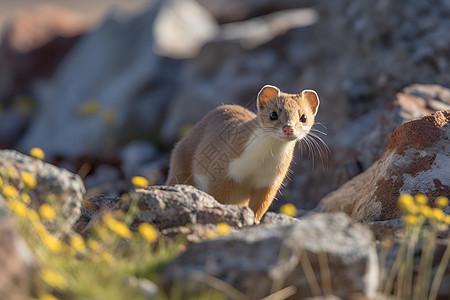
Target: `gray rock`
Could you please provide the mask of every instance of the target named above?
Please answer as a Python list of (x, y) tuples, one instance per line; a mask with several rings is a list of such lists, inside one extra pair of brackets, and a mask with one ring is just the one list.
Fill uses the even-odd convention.
[(150, 163), (158, 157), (158, 151), (155, 145), (149, 142), (140, 140), (135, 140), (126, 145), (121, 152), (122, 166), (121, 166), (126, 176), (130, 178), (136, 175), (144, 175), (140, 173), (140, 167), (145, 164)]
[(259, 17), (268, 13), (277, 11), (288, 10), (296, 8), (302, 8), (311, 6), (315, 4), (315, 1), (309, 0), (283, 0), (279, 1), (261, 0), (196, 0), (202, 5), (206, 7), (215, 17), (220, 23), (226, 23), (242, 21), (251, 18)]
[(152, 162), (141, 165), (136, 171), (135, 175), (139, 175), (143, 176), (148, 179), (151, 185), (161, 185), (165, 184), (166, 180), (167, 173), (167, 169), (169, 165), (170, 156), (167, 154), (159, 156), (159, 158)]
[[(87, 154), (98, 154), (130, 137), (126, 135), (131, 127), (145, 123), (150, 119), (157, 123), (162, 117), (163, 108), (173, 91), (173, 83), (176, 79), (173, 73), (177, 66), (168, 59), (164, 59), (155, 54), (155, 45), (153, 31), (153, 26), (163, 1), (158, 1), (141, 14), (131, 18), (117, 14), (108, 18), (99, 28), (82, 37), (63, 62), (51, 80), (34, 84), (34, 90), (39, 106), (34, 122), (18, 145), (18, 149), (25, 151), (34, 146), (40, 146), (50, 157), (58, 153), (71, 158)], [(94, 102), (98, 107), (98, 112), (91, 114), (85, 114), (81, 112), (83, 104)], [(143, 116), (142, 102), (151, 103), (152, 114)], [(135, 107), (140, 107), (142, 114), (136, 114)]]
[(374, 235), (376, 240), (381, 241), (389, 239), (399, 238), (403, 232), (404, 228), (404, 223), (401, 217), (394, 219), (382, 221), (377, 221), (365, 223), (372, 231)]
[(141, 210), (135, 217), (135, 221), (155, 224), (160, 229), (182, 226), (189, 224), (217, 224), (223, 222), (227, 223), (233, 227), (239, 228), (252, 225), (254, 224), (254, 215), (250, 208), (234, 205), (224, 205), (219, 203), (210, 195), (191, 186), (181, 185), (173, 186), (152, 186), (145, 189), (139, 189), (135, 192), (139, 198), (138, 206)]
[(87, 176), (84, 181), (85, 185), (88, 190), (100, 189), (105, 190), (105, 189), (109, 190), (109, 194), (115, 194), (118, 192), (114, 189), (118, 187), (117, 184), (121, 176), (120, 172), (116, 167), (108, 165), (101, 165), (96, 168), (94, 173)]
[(355, 222), (371, 222), (395, 219), (401, 216), (398, 206), (398, 198), (400, 194), (413, 194), (422, 193), (428, 197), (430, 205), (434, 205), (434, 201), (437, 196), (443, 196), (450, 197), (450, 143), (450, 111), (440, 111), (430, 115), (403, 123), (392, 134), (383, 156), (366, 171), (352, 179), (337, 190), (326, 196), (319, 204), (319, 210), (330, 212), (342, 211), (347, 213)]
[(285, 225), (294, 223), (298, 221), (298, 219), (289, 216), (284, 214), (271, 212), (266, 212), (266, 213), (261, 220), (260, 224), (265, 225)]
[(291, 285), (296, 288), (295, 298), (302, 298), (322, 293), (335, 295), (347, 300), (353, 293), (362, 293), (369, 297), (373, 296), (377, 290), (379, 273), (376, 252), (370, 230), (359, 224), (352, 224), (344, 214), (316, 214), (289, 225), (256, 227), (242, 230), (240, 232), (216, 239), (190, 245), (186, 251), (164, 268), (162, 275), (165, 284), (169, 286), (175, 282), (192, 285), (191, 277), (200, 272), (219, 278), (237, 289), (249, 299), (260, 299), (270, 293)]
[(260, 17), (240, 22), (235, 22), (222, 25), (216, 39), (221, 40), (239, 41), (246, 49), (251, 49), (261, 45), (294, 28), (300, 28), (310, 26), (318, 21), (318, 15), (315, 9), (293, 9), (286, 11), (276, 12)]
[(145, 297), (145, 299), (155, 299), (159, 291), (158, 287), (155, 283), (145, 278), (127, 277), (123, 280), (125, 280), (125, 284), (126, 284), (132, 287), (140, 289), (143, 293)]
[(41, 204), (46, 203), (49, 197), (53, 197), (57, 203), (55, 209), (60, 208), (64, 223), (67, 228), (71, 227), (79, 217), (81, 204), (85, 190), (84, 184), (79, 176), (68, 171), (49, 164), (45, 162), (20, 153), (12, 150), (0, 150), (0, 168), (4, 169), (11, 166), (15, 172), (15, 176), (9, 180), (18, 188), (22, 188), (23, 184), (20, 179), (21, 172), (27, 172), (37, 179), (37, 187), (29, 192), (32, 200), (31, 207), (37, 209)]
[[(180, 233), (187, 235), (188, 241), (199, 241), (207, 237), (210, 232), (217, 230), (216, 225), (225, 222), (230, 226), (231, 230), (254, 225), (254, 215), (251, 208), (234, 205), (223, 205), (218, 202), (210, 195), (191, 186), (177, 185), (173, 186), (151, 186), (145, 189), (139, 189), (129, 195), (133, 199), (137, 199), (139, 211), (134, 217), (131, 227), (132, 230), (136, 230), (138, 224), (145, 222), (156, 226), (163, 235), (174, 238)], [(115, 198), (102, 195), (97, 195), (84, 202), (81, 216), (72, 229), (84, 236), (88, 235), (92, 227), (105, 211), (116, 211), (127, 212), (130, 204), (130, 199)]]
[(21, 112), (16, 109), (10, 109), (3, 111), (0, 115), (0, 144), (5, 148), (9, 148), (16, 143), (21, 133), (26, 127), (28, 123), (31, 112)]
[(120, 198), (116, 197), (112, 197), (105, 195), (101, 194), (90, 198), (83, 202), (83, 206), (81, 207), (81, 211), (80, 216), (73, 225), (72, 229), (76, 232), (86, 238), (90, 233), (94, 225), (101, 217), (103, 212), (110, 211), (114, 211), (119, 209), (120, 203)]
[(157, 17), (154, 30), (157, 49), (160, 55), (177, 58), (191, 58), (197, 55), (200, 49), (206, 41), (212, 38), (216, 33), (218, 29), (218, 25), (211, 13), (195, 0), (168, 0)]

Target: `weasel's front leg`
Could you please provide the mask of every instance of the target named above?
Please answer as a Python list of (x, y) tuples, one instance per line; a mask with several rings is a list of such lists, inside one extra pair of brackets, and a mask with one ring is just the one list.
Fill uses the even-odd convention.
[(262, 188), (254, 190), (251, 195), (249, 203), (249, 206), (253, 211), (255, 215), (255, 220), (260, 221), (263, 216), (270, 206), (278, 190), (279, 186), (271, 186), (273, 187)]

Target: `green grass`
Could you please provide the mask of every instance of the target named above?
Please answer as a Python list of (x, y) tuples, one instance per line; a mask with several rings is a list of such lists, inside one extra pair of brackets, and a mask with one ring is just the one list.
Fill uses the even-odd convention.
[[(12, 214), (16, 220), (18, 234), (22, 236), (35, 256), (41, 268), (40, 275), (41, 279), (34, 296), (41, 300), (64, 299), (146, 299), (141, 289), (126, 283), (127, 278), (149, 279), (159, 287), (157, 299), (239, 299), (244, 297), (240, 292), (216, 278), (204, 276), (198, 280), (199, 286), (186, 293), (186, 287), (180, 284), (163, 290), (159, 273), (161, 268), (174, 259), (188, 243), (181, 236), (178, 242), (168, 241), (151, 226), (138, 227), (138, 232), (130, 232), (129, 226), (137, 209), (137, 198), (130, 192), (131, 204), (128, 215), (105, 215), (98, 221), (90, 235), (85, 240), (72, 231), (65, 231), (61, 214), (61, 200), (50, 196), (47, 204), (40, 207), (37, 212), (29, 208), (29, 191), (34, 188), (36, 183), (29, 175), (20, 174), (24, 184), (22, 190), (12, 186), (10, 179), (17, 175), (11, 170), (0, 170), (0, 189)], [(403, 238), (398, 242), (400, 249), (394, 264), (385, 268), (383, 259), (391, 245), (385, 246), (381, 253), (381, 292), (387, 295), (392, 294), (398, 299), (435, 300), (450, 256), (450, 244), (448, 245), (435, 274), (431, 273), (436, 245), (436, 234), (442, 230), (447, 230), (450, 223), (450, 216), (446, 216), (442, 211), (449, 201), (445, 198), (439, 198), (437, 209), (427, 206), (428, 200), (422, 195), (415, 196), (402, 195), (399, 200), (399, 208), (403, 211), (405, 223)], [(413, 266), (414, 250), (419, 245), (423, 250), (416, 279), (418, 284), (413, 284)], [(280, 294), (293, 295), (290, 286), (288, 290), (273, 291), (272, 298), (284, 298)], [(223, 226), (210, 237), (229, 233), (229, 227)], [(140, 185), (145, 185), (141, 178), (134, 179)], [(50, 233), (48, 228), (55, 228), (56, 223), (57, 232)]]

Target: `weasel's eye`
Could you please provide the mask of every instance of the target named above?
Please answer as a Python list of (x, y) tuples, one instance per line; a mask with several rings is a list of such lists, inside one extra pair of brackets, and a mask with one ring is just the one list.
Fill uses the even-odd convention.
[(300, 121), (303, 123), (305, 123), (307, 119), (304, 113), (300, 118)]
[(271, 121), (276, 120), (278, 119), (278, 116), (276, 112), (275, 111), (271, 113), (270, 116), (270, 120), (273, 120)]

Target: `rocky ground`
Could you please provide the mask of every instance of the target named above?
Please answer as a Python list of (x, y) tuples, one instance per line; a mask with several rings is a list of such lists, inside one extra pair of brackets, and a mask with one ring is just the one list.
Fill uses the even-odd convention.
[[(61, 226), (88, 239), (94, 226), (106, 212), (129, 212), (131, 202), (121, 195), (132, 188), (130, 178), (138, 174), (147, 178), (151, 186), (136, 191), (139, 211), (132, 215), (131, 229), (135, 231), (140, 223), (150, 223), (168, 240), (184, 235), (188, 245), (185, 251), (161, 270), (160, 274), (165, 287), (207, 274), (232, 286), (239, 297), (258, 299), (278, 291), (295, 299), (331, 294), (344, 299), (376, 299), (385, 285), (380, 274), (392, 266), (401, 248), (394, 246), (384, 253), (380, 243), (385, 240), (398, 241), (403, 235), (404, 223), (397, 203), (400, 194), (425, 194), (432, 209), (438, 196), (450, 197), (450, 50), (450, 7), (447, 1), (396, 1), (358, 2), (347, 0), (329, 1), (220, 1), (171, 0), (150, 2), (139, 14), (127, 15), (112, 13), (95, 27), (75, 12), (46, 7), (41, 14), (18, 14), (8, 22), (0, 46), (0, 147), (6, 149), (0, 151), (0, 174), (12, 169), (9, 179), (19, 189), (24, 188), (19, 176), (25, 171), (37, 178), (37, 187), (30, 192), (30, 208), (37, 209), (51, 194), (61, 202), (61, 222), (46, 224), (49, 232), (57, 232)], [(170, 150), (183, 133), (210, 110), (223, 103), (236, 103), (254, 110), (256, 94), (264, 84), (273, 84), (290, 93), (309, 88), (317, 90), (321, 101), (316, 127), (328, 135), (321, 136), (331, 150), (322, 149), (322, 153), (309, 153), (304, 149), (297, 151), (286, 186), (260, 224), (254, 224), (253, 213), (249, 208), (221, 205), (205, 193), (188, 186), (164, 186)], [(14, 229), (4, 205), (0, 200), (0, 264), (5, 266), (0, 285), (0, 294), (9, 293), (18, 299), (34, 288), (33, 275), (37, 268), (34, 258)], [(431, 273), (436, 275), (449, 235), (448, 227), (439, 233)], [(38, 161), (24, 154), (37, 145), (44, 150), (47, 162)], [(300, 212), (293, 218), (278, 213), (280, 206), (292, 202)], [(231, 227), (229, 235), (212, 238), (210, 233), (223, 223)], [(437, 298), (449, 298), (448, 286), (442, 284)], [(450, 269), (447, 264), (443, 274), (443, 282), (450, 280)], [(421, 252), (420, 248), (414, 254), (415, 267), (419, 266)], [(32, 19), (37, 31), (23, 31)], [(450, 207), (441, 210), (449, 215)]]

